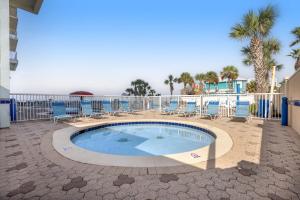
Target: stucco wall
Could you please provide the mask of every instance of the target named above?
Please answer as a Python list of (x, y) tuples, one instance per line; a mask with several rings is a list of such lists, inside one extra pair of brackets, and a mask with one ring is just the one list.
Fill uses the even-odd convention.
[[(287, 83), (287, 94), (289, 101), (300, 100), (300, 70), (299, 70), (293, 74), (289, 79)], [(300, 106), (296, 106), (292, 104), (289, 104), (289, 125), (294, 129), (300, 134)]]

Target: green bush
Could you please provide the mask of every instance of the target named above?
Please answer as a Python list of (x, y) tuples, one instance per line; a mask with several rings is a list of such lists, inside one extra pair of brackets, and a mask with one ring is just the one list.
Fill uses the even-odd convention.
[(249, 106), (249, 110), (251, 114), (255, 115), (255, 113), (257, 109), (256, 108), (256, 104), (254, 103)]

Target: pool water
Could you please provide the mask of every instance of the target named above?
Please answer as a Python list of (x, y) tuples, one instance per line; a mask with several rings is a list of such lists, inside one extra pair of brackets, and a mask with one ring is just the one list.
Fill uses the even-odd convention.
[(181, 124), (167, 123), (127, 123), (125, 124), (117, 124), (101, 127), (93, 130), (89, 130), (82, 133), (78, 134), (71, 138), (72, 142), (80, 147), (91, 151), (109, 154), (136, 156), (156, 156), (160, 155), (173, 154), (190, 151), (196, 149), (198, 149), (211, 144), (215, 139), (213, 136), (203, 129), (192, 127), (188, 127)]

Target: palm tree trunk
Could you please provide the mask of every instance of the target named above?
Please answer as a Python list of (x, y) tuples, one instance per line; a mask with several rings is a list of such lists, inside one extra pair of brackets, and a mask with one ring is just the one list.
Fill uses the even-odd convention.
[(295, 70), (296, 70), (300, 69), (300, 58), (299, 56), (296, 60), (295, 66)]
[(256, 87), (256, 91), (259, 93), (264, 93), (268, 92), (268, 80), (266, 79), (268, 71), (266, 67), (264, 66), (263, 57), (263, 42), (257, 37), (253, 37), (251, 40), (250, 48), (252, 60), (253, 60), (255, 75), (255, 79), (257, 83)]

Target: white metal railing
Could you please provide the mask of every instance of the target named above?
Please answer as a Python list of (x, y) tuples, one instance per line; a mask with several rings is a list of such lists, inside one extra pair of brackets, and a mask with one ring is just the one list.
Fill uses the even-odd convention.
[(52, 116), (51, 101), (64, 101), (66, 106), (67, 113), (73, 115), (79, 115), (81, 111), (80, 102), (81, 100), (86, 99), (91, 100), (93, 109), (95, 111), (102, 111), (102, 101), (107, 100), (111, 101), (113, 109), (120, 109), (120, 101), (127, 100), (131, 109), (138, 110), (153, 110), (160, 111), (169, 105), (171, 100), (174, 101), (178, 101), (179, 105), (181, 108), (185, 106), (187, 102), (194, 101), (198, 108), (198, 116), (204, 116), (207, 112), (207, 104), (211, 101), (219, 101), (220, 105), (220, 115), (224, 117), (230, 117), (235, 114), (236, 104), (237, 100), (244, 101), (249, 101), (250, 105), (249, 109), (252, 117), (266, 119), (281, 119), (281, 99), (284, 94), (278, 93), (273, 94), (273, 99), (270, 93), (240, 94), (208, 94), (195, 96), (189, 95), (175, 95), (171, 96), (169, 95), (145, 97), (137, 96), (139, 97), (129, 96), (84, 96), (41, 94), (24, 94), (16, 93), (10, 95), (11, 103), (11, 117), (12, 121), (23, 121), (45, 119), (50, 119)]
[(281, 119), (281, 101), (283, 94), (279, 93), (275, 93), (272, 95), (269, 93), (250, 93), (246, 94), (207, 94), (198, 96), (186, 95), (161, 96), (161, 100), (162, 108), (167, 106), (172, 99), (178, 101), (180, 107), (184, 107), (187, 102), (194, 101), (199, 109), (198, 115), (202, 116), (207, 114), (207, 106), (210, 101), (219, 101), (220, 105), (219, 110), (220, 116), (225, 117), (230, 117), (235, 115), (236, 103), (239, 98), (239, 101), (249, 101), (250, 104), (249, 109), (251, 116), (255, 118), (272, 119)]
[(81, 110), (80, 101), (84, 99), (87, 100), (91, 100), (93, 110), (98, 112), (103, 110), (102, 101), (107, 100), (111, 102), (113, 109), (118, 110), (120, 106), (119, 102), (123, 100), (128, 100), (130, 108), (137, 110), (146, 110), (146, 101), (144, 97), (122, 96), (86, 96), (64, 95), (38, 94), (10, 94), (11, 104), (10, 108), (11, 110), (11, 117), (12, 121), (23, 121), (43, 119), (49, 119), (52, 117), (52, 113), (51, 102), (56, 101), (64, 101), (66, 106), (66, 110), (68, 114), (73, 115), (80, 115)]

